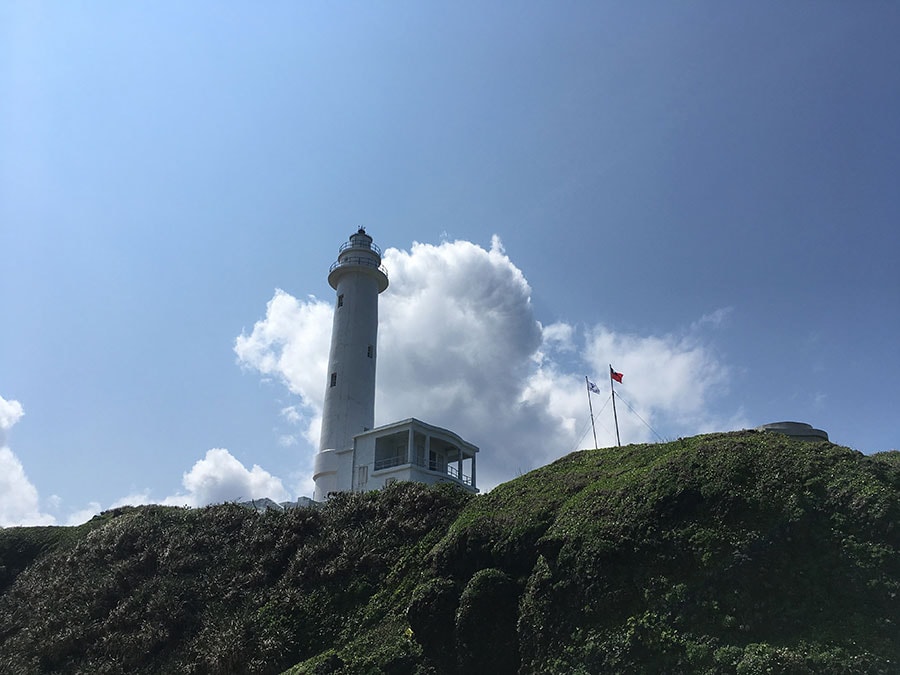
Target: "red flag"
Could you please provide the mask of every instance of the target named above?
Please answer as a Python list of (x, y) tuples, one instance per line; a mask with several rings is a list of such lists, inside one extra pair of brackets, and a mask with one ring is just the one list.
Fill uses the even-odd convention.
[(615, 371), (611, 366), (610, 369), (610, 377), (614, 380), (620, 383), (624, 382), (623, 381), (623, 374)]

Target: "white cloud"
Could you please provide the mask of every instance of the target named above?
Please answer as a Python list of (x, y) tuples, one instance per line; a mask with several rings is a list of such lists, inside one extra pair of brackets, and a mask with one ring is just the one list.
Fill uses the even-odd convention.
[[(232, 501), (243, 501), (268, 497), (277, 502), (291, 500), (290, 494), (285, 488), (281, 480), (254, 464), (249, 470), (225, 448), (210, 449), (204, 457), (196, 462), (190, 470), (183, 474), (182, 483), (184, 491), (161, 499), (154, 498), (148, 490), (138, 491), (117, 499), (106, 508), (111, 509), (126, 505), (135, 506), (147, 504), (198, 507)], [(83, 523), (104, 510), (99, 502), (90, 502), (86, 507), (69, 513), (65, 518), (65, 525), (77, 525)], [(35, 519), (15, 524), (55, 524), (55, 518), (48, 516), (44, 522)], [(311, 481), (310, 486), (304, 493), (312, 494)], [(0, 468), (3, 463), (2, 451), (0, 453)], [(58, 496), (55, 505), (61, 505)]]
[(508, 416), (517, 417), (523, 380), (532, 368), (531, 359), (543, 341), (540, 325), (534, 318), (530, 298), (531, 290), (521, 271), (512, 264), (495, 238), (489, 251), (467, 241), (438, 245), (414, 244), (410, 252), (388, 249), (384, 262), (392, 274), (393, 288), (383, 297), (379, 336), (379, 356), (375, 422), (382, 423), (413, 416), (454, 429), (477, 444), (487, 433), (493, 434), (498, 425), (513, 423)]
[(690, 423), (704, 416), (710, 394), (727, 382), (728, 372), (711, 351), (700, 344), (695, 338), (670, 336), (640, 336), (615, 333), (601, 326), (590, 334), (585, 356), (597, 373), (607, 374), (610, 362), (617, 371), (626, 374), (622, 389), (630, 392), (648, 410), (666, 411), (673, 420)]
[(117, 508), (123, 506), (135, 506), (145, 504), (154, 503), (154, 500), (150, 496), (149, 491), (145, 490), (127, 495), (118, 499), (108, 506), (111, 509)]
[(98, 502), (91, 502), (84, 508), (76, 511), (69, 514), (65, 524), (71, 526), (83, 524), (102, 511), (101, 506)]
[[(626, 400), (625, 414), (619, 413), (620, 428), (629, 432), (622, 437), (629, 440), (652, 440), (656, 437), (641, 418), (666, 438), (715, 430), (732, 429), (739, 423), (739, 416), (720, 417), (713, 413), (713, 397), (726, 391), (730, 373), (728, 369), (694, 332), (687, 335), (641, 336), (616, 333), (599, 325), (589, 334), (584, 356), (594, 372), (608, 381), (609, 364), (625, 375), (623, 383), (615, 385), (618, 393)], [(629, 415), (628, 404), (634, 407), (635, 412)]]
[(575, 351), (574, 337), (575, 331), (572, 325), (562, 322), (557, 322), (546, 326), (542, 326), (542, 336), (543, 342), (549, 349), (557, 349), (563, 351)]
[(191, 469), (184, 474), (182, 482), (185, 492), (168, 497), (162, 503), (170, 505), (200, 506), (230, 501), (240, 501), (268, 497), (276, 501), (290, 500), (290, 496), (280, 480), (255, 464), (249, 470), (226, 449), (216, 448), (207, 451), (204, 458), (197, 461)]
[(697, 328), (707, 325), (717, 327), (724, 323), (733, 311), (733, 307), (723, 307), (703, 315), (699, 320), (694, 323), (694, 327)]
[[(320, 414), (326, 375), (332, 317), (332, 306), (311, 296), (305, 301), (301, 301), (277, 288), (275, 294), (267, 304), (265, 319), (257, 321), (249, 335), (242, 333), (236, 340), (234, 350), (242, 367), (256, 370), (264, 375), (276, 375), (290, 391), (300, 397), (300, 406), (293, 406), (293, 414), (281, 410), (288, 421), (303, 427), (306, 440), (317, 446), (321, 420)], [(300, 414), (300, 408), (312, 412), (309, 418)]]
[[(158, 504), (197, 507), (232, 501), (243, 501), (268, 497), (276, 501), (286, 501), (292, 499), (281, 480), (254, 464), (249, 470), (225, 448), (209, 449), (203, 458), (194, 463), (191, 469), (183, 474), (182, 481), (183, 491), (161, 499), (154, 498), (148, 490), (137, 491), (116, 500), (107, 507), (110, 509), (128, 505)], [(93, 501), (84, 508), (71, 513), (67, 517), (67, 525), (73, 525), (83, 523), (103, 510), (99, 503)], [(311, 487), (308, 493), (312, 494)]]
[(24, 410), (20, 402), (16, 400), (7, 400), (0, 396), (0, 446), (6, 446), (6, 434), (24, 415)]
[[(279, 502), (292, 499), (281, 480), (254, 464), (249, 470), (226, 449), (216, 448), (208, 451), (182, 478), (183, 492), (158, 500), (151, 497), (149, 491), (138, 491), (118, 499), (107, 508), (154, 503), (173, 505), (201, 506), (228, 501), (239, 501), (267, 497)], [(0, 527), (17, 526), (49, 525), (58, 523), (55, 516), (41, 511), (38, 491), (29, 480), (19, 459), (6, 444), (7, 431), (25, 415), (20, 402), (0, 397)], [(63, 519), (67, 525), (77, 525), (85, 522), (103, 510), (99, 502), (90, 502), (84, 507), (68, 513)], [(46, 502), (52, 511), (59, 511), (63, 504), (59, 495), (51, 495)], [(282, 412), (289, 421), (295, 421), (296, 410), (285, 408)], [(294, 443), (293, 437), (284, 436), (285, 442)], [(300, 480), (299, 484), (307, 487), (308, 481)], [(312, 494), (311, 487), (305, 493)]]
[(0, 450), (0, 526), (5, 527), (21, 525), (44, 525), (55, 524), (54, 516), (40, 512), (38, 492), (34, 485), (30, 482), (21, 463), (8, 446), (2, 446)]
[(288, 423), (296, 425), (300, 423), (303, 418), (301, 413), (297, 406), (290, 406), (282, 408), (280, 412), (281, 416), (285, 418)]
[(0, 526), (6, 527), (20, 525), (47, 525), (56, 523), (52, 515), (41, 512), (38, 491), (28, 478), (21, 462), (7, 444), (7, 433), (24, 415), (24, 409), (17, 400), (7, 400), (0, 396)]
[[(718, 428), (733, 428), (733, 420), (720, 420), (710, 412), (713, 394), (725, 389), (730, 372), (698, 336), (703, 325), (718, 325), (731, 310), (717, 310), (694, 323), (684, 337), (622, 335), (599, 325), (582, 333), (563, 321), (544, 326), (534, 317), (529, 282), (506, 254), (498, 237), (493, 238), (489, 250), (467, 241), (442, 242), (438, 245), (414, 243), (410, 250), (386, 249), (384, 259), (392, 285), (380, 298), (379, 353), (376, 402), (376, 424), (412, 417), (452, 429), (481, 448), (478, 463), (479, 483), (484, 489), (592, 442), (584, 375), (570, 371), (576, 366), (605, 383), (610, 361), (627, 376), (621, 394), (635, 410), (618, 410), (623, 443), (651, 440), (653, 435), (640, 418), (668, 437)], [(251, 334), (238, 336), (234, 349), (242, 366), (279, 377), (301, 402), (285, 417), (299, 425), (311, 448), (302, 470), (308, 469), (318, 440), (333, 307), (313, 297), (301, 302), (278, 289)], [(601, 397), (593, 398), (599, 446), (615, 444), (613, 416)]]

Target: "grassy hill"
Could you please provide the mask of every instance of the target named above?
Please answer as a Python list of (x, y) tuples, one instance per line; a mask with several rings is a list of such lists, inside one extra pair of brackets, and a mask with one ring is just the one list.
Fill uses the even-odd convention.
[(260, 514), (231, 504), (194, 510), (154, 506), (118, 509), (77, 528), (12, 528), (0, 531), (0, 672), (160, 673), (458, 673), (900, 673), (900, 452), (868, 456), (828, 443), (802, 443), (777, 434), (742, 432), (699, 436), (670, 443), (578, 452), (474, 498), (452, 488), (400, 483), (380, 492), (335, 496), (324, 508)]

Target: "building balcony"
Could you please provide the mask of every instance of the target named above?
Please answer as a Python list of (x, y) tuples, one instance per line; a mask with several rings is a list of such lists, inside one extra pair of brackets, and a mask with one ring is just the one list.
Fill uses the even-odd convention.
[[(368, 470), (372, 472), (372, 483), (366, 480), (365, 485), (379, 486), (386, 484), (387, 480), (409, 480), (429, 483), (448, 482), (455, 483), (468, 490), (477, 493), (476, 472), (476, 455), (479, 449), (449, 430), (438, 427), (411, 418), (406, 420), (367, 431), (354, 437), (354, 464), (358, 467), (368, 466)], [(356, 489), (365, 489), (363, 482), (357, 479)]]

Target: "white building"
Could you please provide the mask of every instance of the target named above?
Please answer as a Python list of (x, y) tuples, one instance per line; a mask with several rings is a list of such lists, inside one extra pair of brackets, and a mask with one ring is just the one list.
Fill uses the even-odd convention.
[(314, 462), (315, 501), (323, 501), (332, 491), (361, 491), (381, 488), (396, 480), (411, 480), (428, 483), (445, 482), (453, 483), (476, 493), (476, 447), (450, 431), (411, 418), (374, 429), (375, 379), (377, 352), (378, 295), (388, 287), (387, 273), (381, 265), (381, 251), (361, 227), (339, 250), (338, 259), (330, 268), (328, 280), (336, 294), (319, 452)]
[[(334, 476), (328, 478), (328, 491), (364, 491), (382, 488), (398, 480), (415, 481), (430, 484), (441, 482), (453, 483), (475, 492), (477, 447), (467, 442), (451, 431), (412, 418), (363, 432), (354, 437), (352, 447), (329, 454)], [(316, 500), (324, 498), (328, 493), (320, 494), (321, 474), (314, 475), (316, 482)]]

